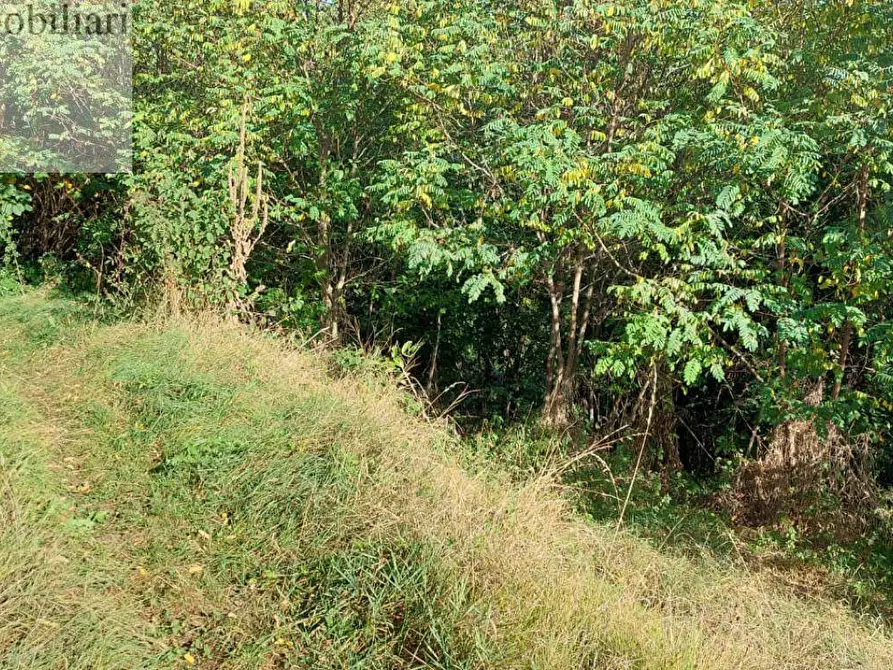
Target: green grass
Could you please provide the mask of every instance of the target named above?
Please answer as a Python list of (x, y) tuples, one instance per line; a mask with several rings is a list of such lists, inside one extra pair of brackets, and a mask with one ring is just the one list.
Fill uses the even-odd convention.
[(555, 435), (532, 423), (479, 433), (466, 440), (472, 457), (466, 462), (472, 468), (479, 462), (496, 463), (519, 482), (548, 467), (561, 469), (560, 482), (567, 487), (576, 512), (603, 525), (616, 524), (627, 492), (631, 494), (623, 519), (624, 529), (664, 552), (698, 559), (705, 555), (734, 569), (754, 570), (776, 581), (778, 585), (807, 596), (844, 602), (859, 616), (873, 617), (893, 625), (893, 539), (889, 519), (874, 517), (864, 527), (840, 521), (840, 502), (828, 496), (794, 519), (784, 516), (758, 527), (738, 522), (729, 509), (728, 498), (736, 476), (734, 463), (720, 463), (718, 472), (705, 480), (681, 472), (667, 482), (659, 472), (633, 472), (639, 444), (622, 443), (591, 458), (576, 458), (592, 436)]
[(458, 464), (449, 432), (405, 415), (398, 394), (377, 380), (329, 379), (324, 361), (237, 328), (209, 322), (99, 325), (71, 303), (36, 292), (0, 299), (0, 520), (0, 668), (730, 668), (888, 668), (893, 664), (893, 640), (837, 605), (804, 602), (721, 566), (661, 554), (631, 536), (577, 519), (547, 480), (517, 482), (485, 467), (472, 475)]
[[(48, 385), (33, 392), (46, 403), (60, 395), (68, 451), (80, 466), (69, 481), (46, 481), (36, 464), (41, 444), (30, 445), (30, 459), (10, 466), (40, 480), (21, 482), (22, 490), (81, 490), (74, 519), (46, 518), (49, 536), (57, 529), (69, 529), (76, 553), (95, 544), (114, 544), (98, 550), (78, 571), (112, 571), (123, 593), (101, 593), (89, 584), (89, 593), (115, 609), (130, 600), (152, 642), (142, 649), (142, 662), (163, 667), (186, 663), (186, 654), (209, 667), (262, 667), (273, 661), (305, 667), (409, 667), (421, 662), (430, 667), (470, 668), (487, 652), (471, 638), (462, 642), (462, 628), (472, 624), (476, 613), (468, 593), (440, 562), (432, 547), (399, 536), (386, 543), (362, 536), (363, 523), (350, 508), (361, 474), (359, 460), (339, 446), (352, 427), (334, 422), (329, 399), (310, 394), (296, 401), (260, 392), (251, 381), (242, 383), (189, 367), (184, 332), (148, 333), (141, 340), (87, 348), (81, 356), (62, 356)], [(94, 639), (68, 611), (48, 612), (45, 625), (52, 632), (67, 624), (77, 627), (82, 646), (50, 648), (43, 637), (8, 635), (8, 667), (62, 667), (62, 659), (76, 667), (136, 667), (139, 656), (127, 651), (140, 636), (119, 642), (97, 630)], [(27, 373), (38, 367), (47, 346), (76, 331), (76, 320), (65, 304), (39, 305), (32, 311), (14, 313), (17, 336), (7, 340), (7, 351), (15, 357), (14, 366)], [(29, 530), (22, 528), (2, 546), (22, 545), (22, 559), (7, 576), (12, 583), (38, 550), (24, 540)], [(22, 455), (21, 444), (4, 444), (4, 453)], [(3, 610), (3, 621), (11, 624), (23, 614)], [(100, 619), (116, 632), (125, 634), (112, 618)], [(33, 327), (51, 314), (53, 322)], [(21, 414), (11, 407), (3, 416)]]
[(104, 556), (107, 548), (92, 535), (100, 514), (80, 496), (72, 459), (56, 449), (60, 435), (47, 429), (47, 419), (25, 399), (16, 376), (8, 375), (0, 384), (0, 651), (0, 666), (13, 668), (134, 668), (146, 652), (144, 636), (152, 625), (140, 618), (138, 605), (118, 593), (125, 567)]

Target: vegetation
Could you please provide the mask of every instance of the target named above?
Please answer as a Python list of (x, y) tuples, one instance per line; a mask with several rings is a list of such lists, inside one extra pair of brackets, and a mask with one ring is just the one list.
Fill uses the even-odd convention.
[[(54, 645), (86, 667), (205, 659), (212, 667), (272, 664), (377, 666), (694, 667), (884, 667), (883, 642), (837, 607), (890, 624), (893, 604), (893, 5), (885, 0), (333, 0), (142, 0), (133, 7), (133, 173), (4, 174), (0, 179), (0, 294), (4, 299), (8, 379), (2, 387), (9, 468), (12, 576), (39, 555), (46, 569), (12, 582), (25, 598), (0, 595), (0, 643), (14, 640), (18, 666), (37, 665), (36, 651)], [(122, 101), (81, 72), (88, 62), (41, 44), (51, 52), (1, 83), (14, 122), (29, 103), (65, 149), (84, 154), (132, 129), (126, 115), (96, 133), (80, 126), (84, 106), (105, 109)], [(38, 610), (89, 612), (67, 629), (21, 628)], [(327, 378), (300, 354), (272, 350), (287, 343), (324, 358), (338, 382)], [(115, 52), (108, 69), (120, 75), (120, 53), (106, 44), (90, 54), (92, 64)], [(180, 323), (174, 326), (100, 326), (90, 319)], [(28, 286), (47, 285), (67, 298), (46, 300)], [(71, 470), (90, 490), (65, 495)], [(838, 605), (804, 606), (791, 591)], [(0, 165), (18, 141), (0, 138)], [(193, 346), (198, 332), (215, 343), (206, 353)]]
[(390, 382), (374, 373), (361, 381), (332, 379), (310, 355), (237, 328), (207, 321), (103, 326), (85, 317), (83, 307), (31, 292), (0, 301), (3, 379), (0, 448), (3, 464), (0, 624), (1, 666), (11, 668), (256, 667), (615, 668), (889, 668), (893, 646), (885, 633), (834, 604), (810, 601), (777, 591), (767, 579), (721, 566), (709, 557), (695, 560), (665, 556), (623, 532), (577, 520), (544, 478), (513, 484), (485, 463), (475, 476), (456, 465), (456, 439), (441, 427), (407, 416)]

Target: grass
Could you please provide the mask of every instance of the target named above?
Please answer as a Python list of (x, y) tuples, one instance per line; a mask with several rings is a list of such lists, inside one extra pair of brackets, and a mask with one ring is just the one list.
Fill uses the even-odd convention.
[(494, 468), (468, 473), (455, 456), (456, 443), (446, 430), (406, 416), (397, 393), (380, 380), (333, 380), (314, 356), (231, 325), (203, 322), (98, 325), (68, 302), (35, 292), (0, 299), (0, 520), (0, 667), (5, 668), (765, 668), (893, 668), (893, 639), (840, 604), (808, 601), (775, 591), (763, 578), (700, 559), (664, 555), (641, 540), (577, 517), (549, 480), (514, 482)]
[[(756, 527), (737, 523), (730, 513), (715, 501), (714, 494), (722, 495), (722, 482), (711, 481), (706, 487), (684, 475), (680, 475), (668, 492), (658, 474), (640, 476), (635, 483), (624, 523), (628, 529), (656, 546), (690, 556), (708, 553), (714, 558), (759, 570), (790, 589), (816, 597), (844, 602), (856, 613), (893, 622), (893, 541), (888, 523), (879, 522), (866, 529), (846, 525), (834, 516), (838, 503), (829, 497), (796, 521), (782, 515), (774, 522)], [(615, 486), (626, 492), (630, 485), (629, 476), (614, 473), (610, 479), (603, 470), (581, 468), (567, 479), (580, 490), (577, 508), (595, 520), (607, 523), (617, 518), (617, 503), (613, 498)], [(629, 473), (629, 458), (608, 458), (605, 463), (615, 473)]]

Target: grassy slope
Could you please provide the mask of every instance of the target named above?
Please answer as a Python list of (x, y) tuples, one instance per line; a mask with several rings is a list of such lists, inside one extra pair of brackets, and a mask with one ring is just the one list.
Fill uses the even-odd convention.
[(452, 460), (446, 432), (406, 417), (395, 393), (375, 382), (332, 381), (309, 354), (293, 351), (237, 328), (208, 324), (98, 326), (80, 318), (71, 304), (34, 293), (0, 302), (0, 668), (412, 668), (893, 668), (893, 640), (833, 604), (810, 603), (774, 593), (759, 577), (661, 554), (623, 533), (577, 520), (545, 481), (512, 486), (497, 474), (467, 474)]

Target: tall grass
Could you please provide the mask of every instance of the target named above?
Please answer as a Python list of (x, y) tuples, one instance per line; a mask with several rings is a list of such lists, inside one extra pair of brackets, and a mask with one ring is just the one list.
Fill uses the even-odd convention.
[[(470, 474), (459, 466), (449, 432), (406, 416), (397, 393), (381, 380), (334, 380), (326, 376), (324, 363), (265, 337), (212, 321), (96, 327), (66, 304), (31, 294), (0, 301), (1, 362), (12, 385), (0, 429), (4, 458), (17, 458), (14, 469), (4, 465), (3, 519), (32, 510), (0, 546), (0, 651), (1, 667), (412, 668), (893, 668), (893, 643), (882, 631), (833, 604), (808, 602), (776, 592), (759, 578), (704, 561), (665, 556), (630, 536), (579, 519), (546, 479), (515, 484), (495, 470)], [(50, 513), (46, 501), (58, 498), (75, 512)], [(41, 608), (53, 634), (27, 612)], [(25, 567), (44, 554), (40, 575)], [(51, 568), (53, 555), (65, 556), (64, 569)]]

